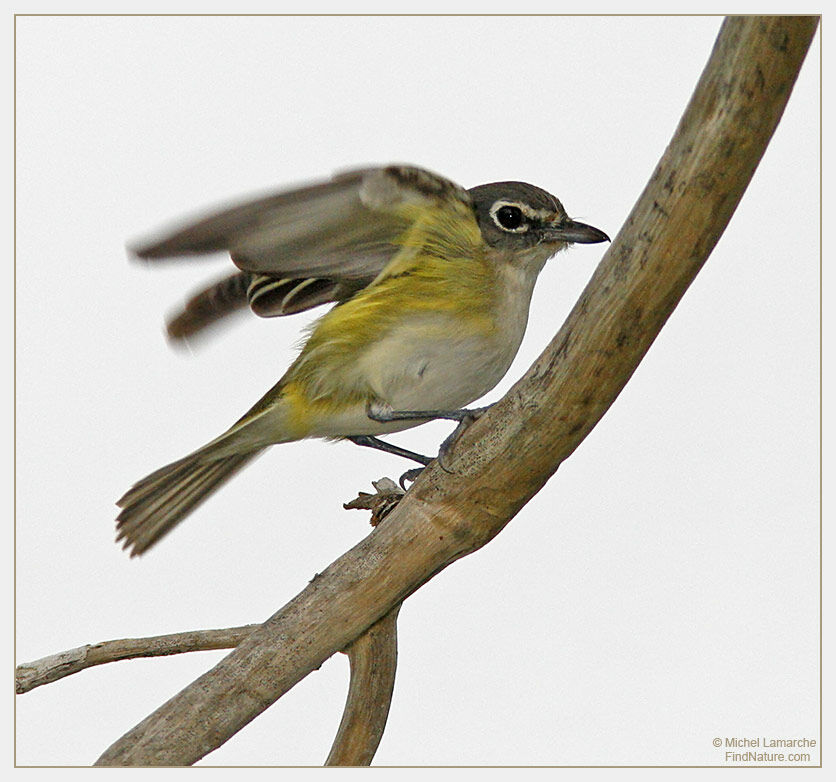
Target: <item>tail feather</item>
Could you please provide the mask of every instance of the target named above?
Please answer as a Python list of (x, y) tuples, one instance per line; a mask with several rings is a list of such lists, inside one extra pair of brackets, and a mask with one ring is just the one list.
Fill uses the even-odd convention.
[(235, 453), (217, 458), (207, 458), (203, 450), (174, 462), (154, 472), (134, 485), (116, 504), (123, 509), (117, 518), (117, 541), (124, 540), (123, 548), (129, 548), (132, 557), (143, 553), (158, 541), (214, 491), (263, 451), (260, 449), (242, 453)]

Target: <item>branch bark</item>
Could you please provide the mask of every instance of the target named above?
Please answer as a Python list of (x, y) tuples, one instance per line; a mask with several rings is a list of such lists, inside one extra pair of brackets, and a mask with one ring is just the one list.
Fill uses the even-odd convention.
[(731, 17), (724, 22), (712, 54), (675, 134), (639, 200), (561, 330), (533, 366), (497, 406), (466, 430), (450, 458), (451, 475), (432, 463), (398, 505), (370, 535), (337, 560), (212, 669), (168, 701), (108, 749), (97, 765), (189, 765), (220, 745), (335, 652), (342, 649), (444, 567), (486, 544), (508, 523), (582, 441), (619, 394), (725, 229), (778, 123), (818, 23), (818, 17)]
[(326, 762), (325, 766), (365, 766), (370, 765), (382, 737), (388, 715), (394, 688), (397, 657), (397, 618), (400, 608), (399, 604), (346, 648), (350, 663), (350, 681), (346, 704), (339, 728)]
[(190, 631), (151, 637), (113, 640), (86, 645), (47, 656), (31, 662), (18, 665), (15, 672), (15, 693), (22, 694), (38, 687), (100, 664), (141, 657), (165, 656), (189, 652), (235, 648), (258, 624), (230, 628)]

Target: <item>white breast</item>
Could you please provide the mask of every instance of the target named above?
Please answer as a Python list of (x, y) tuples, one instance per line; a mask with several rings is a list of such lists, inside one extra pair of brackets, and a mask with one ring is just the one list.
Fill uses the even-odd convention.
[(503, 267), (501, 291), (493, 317), (496, 327), (489, 332), (469, 330), (467, 319), (458, 320), (448, 312), (426, 313), (409, 317), (364, 353), (357, 368), (367, 379), (375, 393), (395, 410), (449, 410), (464, 407), (490, 391), (506, 373), (518, 351), (526, 326), (534, 276), (519, 268)]

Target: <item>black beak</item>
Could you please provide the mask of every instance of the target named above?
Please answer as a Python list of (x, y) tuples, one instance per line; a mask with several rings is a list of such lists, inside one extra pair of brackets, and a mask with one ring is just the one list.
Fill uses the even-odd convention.
[(592, 226), (566, 218), (562, 221), (553, 223), (545, 228), (545, 237), (547, 241), (561, 241), (569, 243), (597, 243), (611, 241), (607, 234)]

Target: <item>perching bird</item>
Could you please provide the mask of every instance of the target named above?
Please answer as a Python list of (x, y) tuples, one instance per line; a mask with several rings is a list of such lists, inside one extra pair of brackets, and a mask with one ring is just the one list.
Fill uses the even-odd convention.
[(312, 437), (340, 438), (429, 461), (377, 439), (375, 435), (403, 430), (440, 417), (462, 419), (464, 407), (492, 389), (507, 373), (525, 332), (533, 286), (547, 259), (570, 244), (609, 241), (604, 232), (569, 218), (558, 199), (536, 186), (519, 182), (490, 183), (467, 190), (426, 170), (399, 165), (346, 172), (325, 182), (251, 201), (205, 218), (135, 252), (141, 259), (152, 259), (227, 251), (240, 271), (196, 295), (168, 326), (171, 337), (187, 337), (247, 303), (261, 316), (285, 315), (336, 301), (312, 327), (301, 352), (282, 378), (230, 429), (195, 452), (156, 471), (137, 483), (118, 502), (117, 536), (134, 556), (147, 550), (219, 486), (270, 445)]

